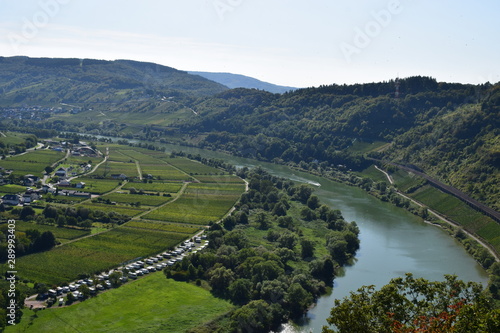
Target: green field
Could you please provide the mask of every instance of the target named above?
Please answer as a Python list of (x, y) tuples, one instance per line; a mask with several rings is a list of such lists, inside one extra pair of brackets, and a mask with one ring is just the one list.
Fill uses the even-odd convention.
[(124, 227), (133, 228), (148, 229), (153, 230), (158, 230), (166, 232), (182, 233), (183, 234), (192, 235), (202, 229), (198, 227), (191, 226), (179, 224), (154, 221), (140, 221), (132, 220), (123, 225)]
[(165, 157), (164, 160), (170, 164), (180, 169), (189, 174), (200, 175), (220, 174), (222, 171), (218, 169), (205, 165), (199, 162), (180, 157), (174, 158)]
[(169, 197), (151, 195), (127, 194), (114, 192), (109, 194), (102, 196), (103, 199), (108, 199), (115, 202), (129, 204), (138, 202), (142, 205), (149, 206), (159, 206), (173, 199)]
[(99, 166), (99, 168), (93, 174), (104, 177), (110, 179), (112, 174), (125, 174), (129, 178), (134, 178), (138, 177), (138, 172), (137, 167), (135, 163), (115, 162), (111, 161), (107, 161)]
[(400, 190), (406, 193), (408, 189), (417, 187), (422, 184), (424, 183), (424, 179), (412, 173), (408, 173), (408, 172), (401, 170), (399, 170), (394, 173), (391, 174), (395, 183)]
[(0, 136), (0, 142), (7, 146), (21, 144), (25, 142), (25, 138), (26, 138), (31, 135), (30, 134), (26, 134), (14, 132), (6, 131), (2, 131), (2, 133), (6, 136)]
[(83, 182), (86, 184), (83, 190), (84, 191), (92, 193), (101, 194), (108, 192), (116, 188), (120, 184), (121, 180), (99, 179), (87, 177), (78, 177), (75, 181), (79, 182)]
[(51, 165), (66, 156), (64, 152), (58, 152), (50, 150), (37, 150), (35, 151), (30, 151), (24, 154), (10, 157), (0, 161), (0, 166), (8, 170), (13, 170), (13, 174), (20, 175), (32, 174), (41, 177), (45, 167)]
[(193, 194), (221, 195), (229, 195), (233, 194), (238, 196), (244, 192), (245, 188), (243, 184), (209, 184), (191, 183), (187, 188), (186, 193)]
[(143, 216), (144, 219), (156, 220), (183, 223), (202, 225), (206, 225), (210, 222), (215, 222), (221, 219), (237, 201), (244, 190), (240, 185), (241, 191), (237, 192), (231, 191), (211, 193), (205, 189), (195, 188), (189, 188), (192, 186), (207, 186), (212, 184), (190, 184), (187, 191), (177, 200)]
[(143, 174), (150, 174), (154, 177), (159, 179), (171, 181), (187, 181), (192, 180), (192, 177), (180, 171), (165, 163), (159, 164), (146, 164), (141, 161), (141, 170)]
[(226, 183), (244, 184), (244, 181), (239, 177), (232, 175), (226, 174), (224, 175), (211, 175), (213, 176), (197, 175), (195, 176), (196, 178), (197, 179), (203, 183), (223, 183), (228, 184)]
[[(143, 257), (159, 253), (174, 246), (191, 235), (135, 228), (119, 227), (100, 234), (57, 247), (50, 251), (25, 256), (17, 259), (16, 268), (21, 278), (54, 285), (74, 280), (80, 274), (84, 273), (91, 274), (103, 271), (118, 266), (124, 262), (134, 258)], [(2, 270), (6, 270), (6, 266), (2, 266)]]
[(21, 323), (15, 326), (11, 326), (6, 329), (7, 333), (20, 332), (69, 332), (158, 332), (181, 333), (212, 320), (230, 311), (234, 306), (227, 301), (213, 297), (209, 291), (193, 285), (166, 279), (162, 273), (154, 273), (129, 283), (119, 288), (108, 291), (79, 304), (68, 307), (48, 309), (37, 313), (37, 318), (31, 322), (30, 318), (33, 312), (26, 309)]
[(361, 172), (354, 173), (361, 177), (367, 177), (375, 181), (380, 182), (385, 182), (389, 185), (389, 182), (386, 176), (380, 171), (376, 169), (374, 165), (371, 165), (371, 166), (367, 168)]
[(87, 203), (80, 204), (77, 206), (82, 206), (88, 208), (92, 210), (98, 210), (106, 212), (108, 212), (112, 211), (121, 214), (127, 215), (131, 217), (139, 214), (147, 210), (146, 208), (140, 208), (127, 206), (103, 204), (90, 202), (85, 202)]
[(135, 160), (129, 156), (122, 153), (119, 149), (115, 148), (111, 149), (110, 147), (109, 152), (109, 157), (108, 159), (112, 161), (123, 162), (131, 163)]
[(16, 230), (23, 232), (29, 229), (36, 229), (42, 233), (46, 231), (52, 232), (58, 241), (62, 242), (66, 242), (70, 240), (76, 239), (90, 234), (90, 231), (83, 230), (70, 228), (62, 228), (54, 226), (31, 223), (18, 220), (16, 223)]
[(7, 184), (9, 185), (1, 185), (0, 188), (0, 193), (13, 194), (21, 193), (26, 191), (26, 187), (24, 186), (12, 184)]
[(102, 161), (104, 159), (100, 157), (76, 156), (74, 156), (70, 155), (67, 159), (65, 163), (70, 164), (79, 164), (88, 163), (89, 161), (93, 162), (89, 164), (95, 165)]
[(142, 163), (147, 164), (157, 164), (162, 163), (161, 161), (154, 157), (144, 153), (140, 150), (144, 151), (144, 149), (136, 148), (134, 148), (129, 150), (121, 149), (120, 152), (121, 153), (135, 160), (138, 160), (142, 165)]
[(127, 190), (131, 188), (135, 188), (137, 190), (141, 190), (154, 192), (171, 193), (178, 193), (182, 186), (181, 182), (173, 183), (161, 183), (156, 181), (152, 183), (134, 182), (129, 182), (122, 187), (122, 189)]
[(348, 149), (349, 151), (361, 153), (367, 153), (379, 149), (385, 145), (387, 145), (387, 142), (377, 141), (369, 142), (360, 140), (356, 140)]
[[(75, 204), (83, 201), (88, 199), (89, 198), (82, 197), (66, 196), (62, 195), (54, 196), (50, 194), (46, 194), (42, 197), (48, 202), (56, 202), (67, 204)], [(54, 199), (52, 201), (48, 198)]]

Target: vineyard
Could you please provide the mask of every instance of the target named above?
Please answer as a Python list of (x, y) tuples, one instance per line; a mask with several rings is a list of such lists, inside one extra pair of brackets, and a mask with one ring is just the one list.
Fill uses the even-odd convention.
[[(190, 238), (211, 222), (219, 221), (235, 204), (245, 189), (244, 181), (221, 170), (181, 157), (171, 158), (166, 153), (127, 146), (113, 145), (98, 145), (99, 151), (108, 153), (107, 160), (100, 164), (96, 171), (74, 178), (72, 182), (84, 182), (85, 186), (81, 191), (91, 192), (92, 198), (86, 199), (52, 195), (46, 195), (36, 204), (42, 208), (35, 208), (36, 215), (43, 215), (43, 207), (49, 204), (63, 212), (93, 211), (95, 216), (104, 216), (112, 212), (128, 216), (131, 220), (119, 226), (102, 222), (93, 222), (91, 228), (79, 226), (84, 218), (73, 220), (78, 226), (66, 227), (28, 222), (19, 222), (19, 232), (35, 229), (40, 232), (51, 231), (61, 245), (49, 251), (35, 253), (18, 258), (16, 262), (20, 277), (24, 280), (56, 285), (74, 280), (79, 276), (96, 274), (122, 264), (130, 260), (163, 252)], [(64, 157), (64, 154), (45, 150), (33, 152), (20, 156), (24, 162), (8, 160), (11, 165), (18, 164), (17, 170), (38, 170), (39, 174), (46, 165)], [(0, 193), (19, 193), (26, 188), (16, 185), (5, 185), (0, 187)], [(112, 174), (125, 174), (128, 179), (111, 179)], [(72, 158), (70, 163), (85, 162), (83, 158)], [(93, 164), (98, 160), (90, 160)]]

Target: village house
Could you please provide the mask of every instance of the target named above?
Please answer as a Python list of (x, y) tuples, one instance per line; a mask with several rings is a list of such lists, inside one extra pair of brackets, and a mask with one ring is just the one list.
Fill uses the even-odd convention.
[(90, 198), (91, 196), (91, 194), (87, 192), (83, 192), (72, 190), (63, 190), (58, 192), (58, 195), (69, 196), (73, 197)]
[(61, 167), (57, 170), (56, 171), (54, 175), (59, 177), (63, 178), (67, 176), (67, 169), (62, 167)]
[(40, 192), (32, 189), (28, 189), (22, 196), (22, 200), (25, 205), (40, 199), (41, 197)]
[(78, 188), (84, 188), (85, 186), (85, 182), (80, 182), (78, 183), (77, 183), (75, 187)]
[(50, 184), (46, 184), (42, 186), (42, 191), (45, 193), (52, 193), (52, 194), (56, 192), (56, 188), (55, 188)]
[(40, 178), (31, 174), (28, 174), (24, 176), (23, 183), (24, 186), (35, 186), (36, 182), (38, 182), (39, 179)]
[(22, 203), (22, 198), (20, 195), (16, 194), (6, 194), (8, 195), (4, 195), (2, 198), (3, 203), (9, 205), (13, 205), (17, 206), (18, 204)]
[(125, 174), (121, 173), (123, 174), (111, 174), (111, 178), (116, 179), (122, 180), (126, 180), (128, 178)]
[(71, 185), (70, 181), (66, 180), (62, 180), (56, 184), (59, 186), (66, 187), (70, 187)]

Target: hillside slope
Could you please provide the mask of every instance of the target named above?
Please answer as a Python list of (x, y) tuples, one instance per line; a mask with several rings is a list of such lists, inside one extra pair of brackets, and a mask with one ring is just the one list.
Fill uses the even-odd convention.
[(23, 57), (0, 57), (0, 105), (9, 105), (38, 103), (49, 104), (62, 102), (67, 103), (101, 103), (105, 102), (122, 103), (127, 100), (145, 98), (149, 95), (161, 94), (166, 95), (207, 96), (224, 91), (227, 87), (201, 77), (193, 75), (168, 67), (155, 64), (124, 60), (109, 61), (85, 59), (32, 58)]
[(242, 88), (257, 89), (267, 91), (273, 93), (284, 93), (289, 91), (293, 91), (299, 89), (293, 87), (276, 85), (271, 83), (266, 82), (250, 77), (244, 75), (227, 73), (198, 72), (194, 71), (188, 71), (189, 74), (198, 75), (213, 81), (221, 84), (230, 88)]

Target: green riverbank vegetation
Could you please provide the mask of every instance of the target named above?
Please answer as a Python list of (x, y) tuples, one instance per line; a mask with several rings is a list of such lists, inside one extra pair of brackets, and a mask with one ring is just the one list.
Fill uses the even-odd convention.
[(167, 278), (189, 282), (210, 289), (215, 296), (228, 300), (239, 307), (228, 315), (227, 320), (218, 325), (213, 322), (210, 326), (200, 327), (195, 332), (267, 332), (278, 327), (284, 321), (301, 317), (319, 296), (327, 292), (331, 286), (337, 269), (351, 260), (359, 247), (358, 228), (355, 222), (347, 223), (340, 212), (321, 204), (308, 185), (295, 185), (290, 181), (277, 178), (258, 168), (251, 170), (244, 168), (237, 173), (249, 182), (249, 191), (243, 194), (234, 212), (219, 224), (212, 224), (208, 235), (209, 245), (207, 250), (189, 256), (164, 271)]

